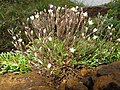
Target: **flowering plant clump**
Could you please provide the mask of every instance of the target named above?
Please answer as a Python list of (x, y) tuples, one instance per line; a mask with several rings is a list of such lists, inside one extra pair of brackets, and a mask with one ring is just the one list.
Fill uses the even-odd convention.
[[(111, 23), (107, 23), (106, 18), (107, 20), (107, 16), (104, 17), (99, 15), (95, 18), (93, 19), (88, 16), (87, 12), (83, 12), (83, 9), (78, 7), (78, 6), (70, 8), (67, 8), (67, 6), (63, 7), (57, 7), (50, 4), (50, 9), (48, 10), (44, 9), (44, 11), (36, 12), (35, 15), (30, 16), (30, 18), (27, 18), (28, 24), (24, 24), (25, 27), (24, 32), (29, 42), (27, 45), (25, 43), (22, 38), (20, 34), (22, 32), (20, 32), (16, 35), (13, 36), (14, 41), (13, 43), (16, 48), (22, 51), (24, 55), (28, 57), (29, 61), (34, 67), (50, 71), (50, 74), (56, 74), (61, 73), (62, 68), (70, 66), (73, 67), (82, 63), (87, 65), (88, 64), (93, 66), (96, 65), (102, 64), (107, 57), (113, 55), (111, 54), (115, 52), (113, 51), (112, 53), (113, 48), (107, 48), (103, 48), (104, 53), (101, 54), (102, 49), (101, 47), (104, 46), (105, 41), (111, 42), (114, 39), (112, 35), (114, 34), (115, 30), (112, 24)], [(99, 46), (99, 44), (100, 39), (102, 43)], [(120, 57), (120, 52), (116, 58)], [(110, 51), (111, 49), (111, 53), (107, 53)], [(115, 46), (111, 45), (111, 47)], [(107, 55), (102, 55), (105, 54)]]

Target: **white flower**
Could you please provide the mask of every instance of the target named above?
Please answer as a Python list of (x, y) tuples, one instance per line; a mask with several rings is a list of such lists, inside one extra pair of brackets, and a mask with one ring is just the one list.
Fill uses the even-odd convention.
[(48, 12), (51, 13), (54, 11), (51, 9), (49, 9)]
[(88, 27), (85, 27), (86, 32), (88, 29)]
[(44, 12), (46, 12), (46, 9), (44, 9)]
[(76, 8), (74, 7), (71, 8), (72, 11), (76, 11)]
[(44, 29), (43, 31), (44, 35), (46, 33), (46, 29)]
[(97, 39), (99, 37), (95, 35), (94, 34), (93, 39)]
[(35, 16), (35, 18), (39, 18), (39, 15), (38, 12)]
[(31, 33), (32, 36), (33, 34), (33, 30), (32, 29), (30, 33)]
[(56, 44), (54, 44), (54, 47), (56, 47)]
[(49, 63), (47, 66), (48, 69), (50, 69), (52, 65)]
[(64, 10), (66, 8), (62, 7), (61, 9)]
[(111, 24), (111, 27), (113, 27), (113, 24)]
[(93, 34), (95, 32), (97, 32), (97, 28), (94, 28), (93, 30)]
[(74, 41), (76, 38), (76, 36), (74, 36)]
[(52, 41), (52, 37), (48, 37), (48, 40), (51, 41)]
[(62, 7), (58, 7), (57, 10), (60, 10), (61, 8)]
[(50, 48), (48, 48), (48, 51), (50, 51)]
[(112, 27), (110, 26), (108, 26), (108, 29), (112, 29)]
[(35, 57), (37, 57), (37, 53), (36, 52), (34, 53)]
[(25, 29), (27, 30), (31, 29), (27, 26), (25, 26)]
[(84, 37), (84, 33), (82, 33), (83, 38)]
[(48, 5), (50, 6), (48, 7), (53, 8), (53, 5), (51, 4)]
[(27, 21), (29, 21), (29, 18), (27, 18)]
[(115, 41), (120, 42), (120, 38), (119, 38)]
[(78, 7), (80, 6), (76, 6), (76, 9), (80, 8)]
[(110, 25), (109, 27), (108, 25), (108, 29), (111, 29)]
[(16, 37), (15, 36), (11, 37), (14, 39), (12, 40), (16, 40)]
[(34, 20), (34, 16), (30, 16), (30, 19), (33, 20)]
[(70, 52), (74, 53), (76, 49), (72, 48), (70, 48)]
[(28, 34), (26, 30), (25, 32), (26, 36)]
[(110, 32), (109, 35), (112, 35), (112, 32)]
[(16, 44), (12, 44), (16, 47), (18, 46)]
[(90, 20), (88, 21), (89, 25), (93, 25), (94, 24), (92, 20)]
[(82, 14), (84, 15), (82, 16), (87, 17), (88, 15), (88, 13), (86, 12)]
[(22, 42), (22, 39), (20, 38), (19, 37), (18, 42)]
[(42, 14), (44, 12), (40, 11), (39, 14)]

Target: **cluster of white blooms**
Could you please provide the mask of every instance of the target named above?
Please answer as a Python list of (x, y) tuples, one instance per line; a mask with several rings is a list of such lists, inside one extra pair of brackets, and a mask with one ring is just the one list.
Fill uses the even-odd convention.
[(74, 12), (77, 12), (79, 7), (77, 5), (76, 7), (72, 7), (70, 10)]

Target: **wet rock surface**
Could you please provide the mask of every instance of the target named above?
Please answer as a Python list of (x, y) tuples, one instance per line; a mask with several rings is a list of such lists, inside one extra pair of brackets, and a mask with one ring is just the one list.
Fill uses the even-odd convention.
[(89, 69), (84, 67), (77, 71), (76, 74), (78, 77), (71, 74), (70, 74), (67, 76), (66, 76), (60, 80), (58, 85), (57, 85), (51, 81), (50, 77), (48, 78), (44, 76), (42, 76), (33, 71), (33, 72), (21, 75), (17, 75), (11, 74), (0, 75), (0, 90), (120, 90), (120, 61), (106, 65), (102, 65), (98, 67), (95, 69)]

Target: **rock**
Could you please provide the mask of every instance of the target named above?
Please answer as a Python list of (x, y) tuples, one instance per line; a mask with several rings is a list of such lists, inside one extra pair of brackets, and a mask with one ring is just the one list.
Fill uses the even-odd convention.
[(59, 89), (57, 90), (88, 90), (86, 86), (84, 85), (83, 84), (83, 83), (78, 81), (77, 79), (70, 77), (68, 79), (63, 81), (60, 85)]
[(94, 84), (94, 90), (120, 90), (120, 83), (115, 80), (114, 81), (114, 77), (107, 75), (106, 76), (102, 76), (97, 78)]
[(97, 16), (100, 12), (101, 15), (107, 14), (107, 11), (110, 9), (108, 7), (102, 6), (89, 6), (91, 7), (87, 7), (83, 8), (84, 13), (85, 12), (88, 12), (88, 16), (91, 17)]
[(113, 74), (117, 73), (115, 74), (120, 74), (119, 71), (120, 73), (120, 61), (116, 62), (114, 62), (110, 64), (106, 65), (104, 65), (97, 67), (96, 71), (97, 73), (97, 75), (104, 75)]
[(120, 61), (116, 62), (115, 62), (108, 65), (103, 65), (97, 68), (96, 71), (97, 69), (96, 74), (97, 77), (94, 84), (94, 90), (120, 90)]
[(93, 81), (91, 76), (88, 76), (82, 80), (83, 83), (86, 87), (87, 85), (88, 90), (93, 90), (94, 81)]
[(10, 75), (11, 74), (7, 75), (1, 75), (0, 78), (0, 90), (54, 90), (54, 88), (52, 88), (51, 84), (49, 83), (51, 83), (49, 79), (42, 76), (41, 76), (35, 72), (30, 72), (32, 73), (29, 73), (21, 75), (12, 75), (14, 74)]

